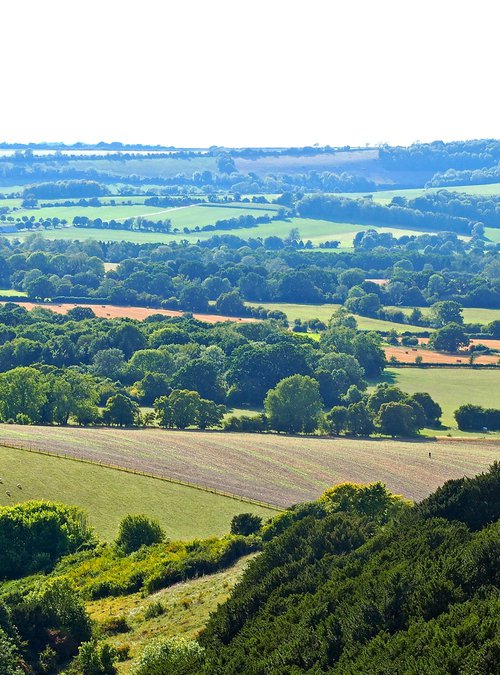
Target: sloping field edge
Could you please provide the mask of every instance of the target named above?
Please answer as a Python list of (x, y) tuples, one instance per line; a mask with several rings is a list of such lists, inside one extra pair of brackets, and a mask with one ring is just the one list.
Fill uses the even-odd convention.
[(35, 454), (58, 458), (81, 463), (88, 464), (114, 470), (121, 471), (125, 473), (138, 475), (165, 482), (176, 484), (225, 497), (241, 502), (252, 504), (274, 510), (280, 512), (284, 510), (283, 508), (271, 503), (265, 502), (223, 491), (213, 488), (166, 476), (160, 476), (150, 473), (117, 465), (110, 464), (100, 461), (80, 458), (65, 454), (31, 448), (16, 442), (8, 442), (0, 441), (0, 447), (18, 450)]

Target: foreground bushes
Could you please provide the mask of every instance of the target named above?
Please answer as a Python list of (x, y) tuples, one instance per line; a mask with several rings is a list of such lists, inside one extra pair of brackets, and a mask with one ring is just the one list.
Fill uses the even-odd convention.
[[(377, 525), (371, 516), (320, 511), (307, 504), (273, 519), (286, 527), (265, 546), (263, 553), (251, 562), (227, 603), (217, 609), (199, 640), (206, 651), (203, 673), (215, 674), (328, 672), (340, 675), (360, 673), (484, 673), (497, 673), (499, 648), (498, 639), (499, 560), (500, 468), (497, 464), (488, 473), (465, 481), (451, 481), (416, 508), (407, 509), (383, 526)], [(329, 496), (331, 504), (363, 504), (363, 492), (333, 488)], [(485, 504), (474, 515), (473, 503)]]
[(81, 547), (95, 543), (93, 531), (89, 525), (85, 513), (80, 508), (42, 501), (29, 501), (18, 505), (0, 508), (0, 579), (13, 578), (48, 568), (62, 556), (76, 551)]

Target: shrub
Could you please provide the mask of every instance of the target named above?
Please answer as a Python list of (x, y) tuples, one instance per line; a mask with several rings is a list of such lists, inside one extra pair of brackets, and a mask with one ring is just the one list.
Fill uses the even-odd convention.
[(262, 523), (262, 518), (251, 513), (244, 513), (233, 516), (231, 523), (231, 534), (236, 534), (247, 536), (256, 533), (261, 529)]
[(149, 643), (144, 650), (139, 659), (137, 667), (133, 671), (134, 675), (189, 675), (200, 672), (203, 665), (204, 649), (195, 641), (190, 641), (180, 638), (160, 638)]
[(148, 604), (144, 612), (144, 619), (149, 620), (155, 618), (164, 614), (166, 610), (164, 606), (160, 601), (156, 601)]
[(77, 668), (81, 675), (114, 675), (117, 671), (114, 663), (117, 659), (116, 650), (106, 643), (100, 644), (94, 640), (83, 643), (80, 647), (76, 661)]
[(101, 625), (101, 629), (105, 634), (112, 635), (118, 634), (125, 633), (130, 631), (130, 627), (125, 616), (118, 616), (114, 617), (111, 617), (105, 620)]
[(119, 533), (116, 542), (117, 546), (127, 555), (137, 550), (142, 546), (149, 546), (153, 544), (162, 542), (165, 538), (165, 534), (158, 521), (151, 519), (144, 515), (127, 515), (121, 522), (119, 528)]
[(18, 505), (0, 508), (0, 578), (12, 578), (49, 567), (61, 556), (75, 551), (82, 546), (95, 543), (93, 529), (88, 525), (86, 513), (77, 507), (72, 507), (61, 504), (42, 501), (29, 501)]

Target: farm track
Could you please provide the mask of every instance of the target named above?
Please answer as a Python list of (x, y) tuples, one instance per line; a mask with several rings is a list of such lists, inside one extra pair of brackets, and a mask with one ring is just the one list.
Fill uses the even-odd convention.
[(500, 445), (498, 441), (466, 442), (447, 439), (445, 443), (433, 440), (395, 441), (384, 439), (342, 439), (193, 431), (177, 431), (154, 429), (135, 429), (40, 427), (18, 427), (0, 424), (0, 442), (58, 453), (77, 458), (91, 460), (187, 482), (284, 507), (299, 502), (317, 498), (326, 487), (345, 481), (368, 482), (378, 480), (385, 482), (391, 490), (416, 500), (423, 499), (447, 479), (476, 474), (500, 458)]

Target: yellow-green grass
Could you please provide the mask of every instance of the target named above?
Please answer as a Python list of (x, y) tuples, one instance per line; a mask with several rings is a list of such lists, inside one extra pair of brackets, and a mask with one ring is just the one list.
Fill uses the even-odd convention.
[[(319, 319), (326, 324), (334, 312), (339, 309), (341, 305), (335, 304), (305, 304), (283, 303), (267, 303), (245, 303), (248, 305), (261, 306), (269, 310), (276, 310), (283, 311), (287, 316), (289, 322), (299, 319), (305, 321), (313, 319)], [(354, 315), (360, 329), (365, 330), (384, 331), (395, 330), (399, 333), (406, 331), (411, 331), (417, 333), (429, 330), (422, 327), (382, 320), (358, 315)]]
[(500, 371), (496, 369), (446, 368), (388, 368), (386, 372), (386, 379), (400, 387), (404, 391), (409, 393), (422, 392), (428, 392), (440, 405), (443, 411), (442, 422), (456, 431), (457, 425), (452, 413), (460, 406), (467, 403), (489, 407), (500, 408)]
[[(463, 308), (463, 318), (466, 323), (475, 323), (488, 324), (495, 320), (500, 320), (500, 309), (482, 308)], [(388, 309), (401, 310), (407, 315), (411, 313), (414, 307), (394, 307), (388, 307)], [(419, 308), (424, 316), (430, 316), (432, 312), (431, 307), (421, 307)]]
[[(0, 505), (9, 505), (30, 499), (46, 499), (81, 506), (86, 510), (100, 537), (109, 541), (116, 536), (120, 520), (129, 513), (143, 513), (158, 519), (171, 539), (188, 539), (228, 533), (232, 516), (242, 512), (252, 512), (265, 517), (273, 515), (274, 511), (249, 503), (189, 487), (156, 479), (67, 459), (48, 456), (13, 448), (0, 447)], [(16, 488), (19, 483), (23, 489)]]
[(0, 296), (5, 297), (14, 296), (12, 297), (19, 296), (26, 296), (27, 298), (27, 293), (23, 291), (19, 291), (15, 289), (0, 289)]
[[(189, 640), (195, 639), (206, 624), (211, 613), (215, 611), (218, 605), (224, 603), (234, 587), (241, 577), (250, 560), (257, 554), (241, 557), (233, 566), (220, 572), (194, 579), (168, 587), (154, 594), (145, 597), (138, 593), (122, 596), (105, 598), (87, 603), (87, 609), (92, 619), (102, 625), (111, 617), (124, 617), (130, 629), (126, 634), (108, 636), (106, 640), (116, 648), (126, 645), (130, 647), (130, 659), (117, 664), (119, 674), (130, 673), (138, 656), (149, 640), (159, 637), (182, 637)], [(144, 613), (152, 603), (161, 603), (164, 612), (158, 616), (147, 619)]]
[(486, 227), (485, 230), (485, 236), (492, 242), (496, 243), (500, 243), (500, 228), (496, 228)]
[[(126, 429), (47, 427), (0, 425), (0, 438), (5, 441), (11, 438), (34, 448), (62, 453), (78, 458), (98, 460), (111, 464), (171, 477), (284, 507), (296, 503), (318, 498), (327, 487), (346, 481), (367, 482), (382, 480), (393, 491), (414, 499), (422, 499), (449, 478), (475, 474), (489, 466), (500, 455), (500, 443), (491, 441), (439, 442), (428, 439), (399, 441), (383, 438), (361, 439), (291, 436), (279, 434), (252, 434), (205, 431), (178, 431), (155, 429)], [(172, 500), (172, 509), (163, 504), (151, 515), (161, 514), (167, 531), (175, 539), (182, 523), (182, 536), (204, 535), (214, 531), (217, 517), (221, 518), (219, 531), (226, 531), (232, 513), (257, 511), (253, 504), (244, 502), (229, 506), (225, 519), (221, 517), (221, 507), (229, 502), (219, 501), (213, 509), (197, 501), (194, 490), (191, 498)], [(155, 483), (148, 482), (143, 488), (137, 488), (138, 502), (132, 502), (137, 476), (131, 476), (131, 483), (127, 484), (123, 513), (132, 511), (147, 512), (145, 498), (160, 502), (161, 493)], [(67, 495), (87, 490), (83, 469), (78, 463), (72, 480), (64, 477), (69, 460), (56, 460), (64, 463), (59, 475), (60, 481), (68, 480)], [(124, 494), (121, 490), (115, 495), (110, 485), (116, 474), (112, 473), (104, 482), (105, 493), (101, 502), (102, 508), (113, 513), (117, 496)], [(58, 482), (52, 481), (47, 487), (49, 497), (57, 497)], [(110, 532), (115, 532), (119, 516), (115, 514)], [(91, 494), (88, 504), (96, 504), (96, 497)], [(428, 451), (432, 451), (433, 463), (428, 462)], [(432, 375), (440, 376), (437, 368)]]

